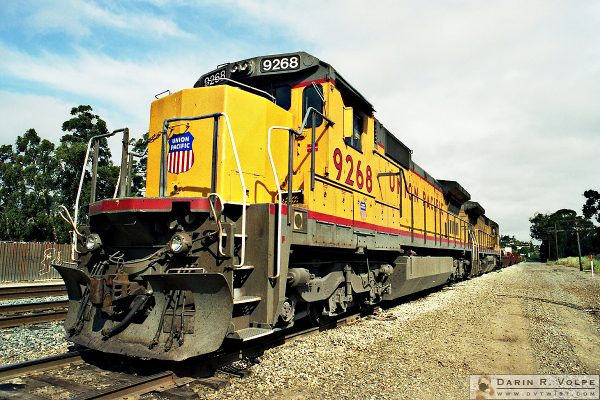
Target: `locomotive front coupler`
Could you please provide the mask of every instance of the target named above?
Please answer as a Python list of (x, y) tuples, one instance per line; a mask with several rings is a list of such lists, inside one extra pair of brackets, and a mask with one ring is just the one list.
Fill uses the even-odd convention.
[(130, 306), (130, 309), (127, 315), (115, 326), (111, 328), (104, 328), (101, 332), (104, 338), (107, 339), (123, 330), (129, 323), (135, 314), (145, 305), (148, 300), (152, 295), (152, 291), (149, 291), (144, 293), (136, 295)]
[(148, 293), (144, 286), (137, 282), (129, 280), (129, 276), (121, 271), (113, 274), (107, 274), (99, 276), (91, 276), (88, 283), (91, 303), (96, 306), (100, 306), (104, 308), (110, 308), (116, 303), (129, 298)]
[(107, 339), (123, 330), (129, 323), (136, 313), (143, 309), (144, 306), (152, 295), (152, 291), (147, 289), (143, 286), (136, 282), (130, 281), (128, 275), (122, 272), (118, 272), (114, 274), (107, 274), (99, 276), (91, 276), (88, 285), (89, 298), (91, 303), (95, 306), (100, 307), (104, 310), (110, 310), (114, 305), (119, 305), (124, 309), (128, 308), (127, 314), (121, 321), (111, 328), (104, 328), (101, 332), (104, 338)]

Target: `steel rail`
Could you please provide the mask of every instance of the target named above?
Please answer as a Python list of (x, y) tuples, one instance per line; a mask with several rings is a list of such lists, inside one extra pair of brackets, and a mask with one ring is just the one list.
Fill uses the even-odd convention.
[(60, 321), (64, 320), (67, 314), (67, 310), (65, 309), (63, 310), (54, 310), (47, 312), (38, 313), (30, 314), (24, 314), (12, 315), (4, 317), (0, 317), (0, 328), (6, 328), (42, 323), (47, 322)]
[(339, 327), (351, 324), (361, 319), (361, 311), (355, 311), (347, 315), (337, 318), (333, 317), (332, 320), (322, 325), (308, 327), (305, 329), (295, 332), (291, 332), (285, 335), (283, 338), (285, 342), (292, 341), (302, 336), (325, 331)]
[(140, 377), (124, 383), (87, 393), (82, 394), (73, 398), (74, 400), (111, 399), (118, 399), (130, 396), (141, 395), (152, 391), (156, 388), (160, 389), (164, 389), (175, 385), (176, 375), (171, 371), (165, 371), (153, 375)]
[(0, 300), (5, 300), (25, 298), (54, 296), (67, 295), (65, 285), (61, 283), (62, 284), (41, 285), (19, 286), (0, 287)]
[(75, 362), (82, 361), (81, 354), (85, 351), (75, 351), (58, 355), (45, 357), (33, 360), (2, 366), (0, 366), (0, 380), (5, 380), (16, 377), (24, 376), (22, 375), (55, 368), (61, 366)]
[(6, 305), (0, 305), (0, 315), (11, 313), (28, 312), (41, 311), (68, 307), (68, 300), (59, 300), (57, 301), (42, 302), (30, 303), (10, 304)]
[[(176, 375), (170, 371), (165, 371), (153, 375), (137, 377), (127, 382), (101, 389), (79, 394), (79, 395), (72, 398), (81, 400), (102, 399), (113, 399), (139, 395), (153, 391), (155, 389), (164, 389), (175, 385)], [(85, 362), (82, 356), (87, 350), (81, 350), (42, 358), (4, 366), (0, 366), (0, 381), (4, 381), (16, 377), (21, 377), (40, 372), (50, 370), (70, 364), (81, 362)]]

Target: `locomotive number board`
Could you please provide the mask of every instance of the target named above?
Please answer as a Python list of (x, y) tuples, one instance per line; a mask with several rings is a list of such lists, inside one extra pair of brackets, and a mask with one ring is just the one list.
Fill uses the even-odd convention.
[(217, 84), (221, 79), (226, 78), (226, 73), (225, 69), (221, 69), (209, 74), (208, 75), (204, 77), (203, 82), (205, 86), (211, 86)]
[(300, 66), (300, 55), (288, 55), (290, 56), (285, 56), (266, 58), (262, 58), (260, 65), (260, 70), (264, 73), (285, 71), (298, 69)]

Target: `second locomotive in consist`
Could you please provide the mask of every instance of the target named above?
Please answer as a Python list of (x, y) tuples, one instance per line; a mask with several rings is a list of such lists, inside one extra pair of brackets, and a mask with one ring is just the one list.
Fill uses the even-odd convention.
[(258, 57), (226, 64), (203, 76), (191, 87), (152, 102), (145, 198), (115, 198), (92, 203), (89, 208), (89, 225), (78, 230), (76, 264), (55, 265), (66, 282), (70, 301), (65, 327), (70, 341), (105, 352), (158, 359), (180, 360), (218, 350), (225, 340), (248, 340), (270, 334), (308, 316), (317, 323), (345, 312), (350, 307), (368, 306), (490, 271), (499, 265), (498, 225), (484, 215), (484, 210), (457, 181), (436, 180), (412, 160), (412, 151), (375, 119), (373, 106), (331, 66), (305, 52)]

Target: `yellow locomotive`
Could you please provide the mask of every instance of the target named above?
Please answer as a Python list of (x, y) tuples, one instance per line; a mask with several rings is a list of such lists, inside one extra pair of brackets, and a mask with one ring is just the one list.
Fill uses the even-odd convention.
[(251, 340), (288, 327), (301, 318), (310, 317), (316, 324), (345, 312), (349, 307), (364, 307), (486, 272), (499, 265), (498, 225), (484, 215), (484, 210), (458, 182), (436, 180), (412, 160), (412, 151), (392, 134), (374, 116), (373, 106), (330, 65), (305, 52), (251, 58), (223, 65), (199, 78), (194, 87), (162, 97), (152, 103), (145, 197), (107, 199), (89, 205), (89, 226), (79, 228), (76, 244), (76, 265), (56, 265), (67, 285), (70, 304), (65, 326), (69, 340), (101, 351), (160, 359), (180, 360), (220, 349), (224, 340)]

